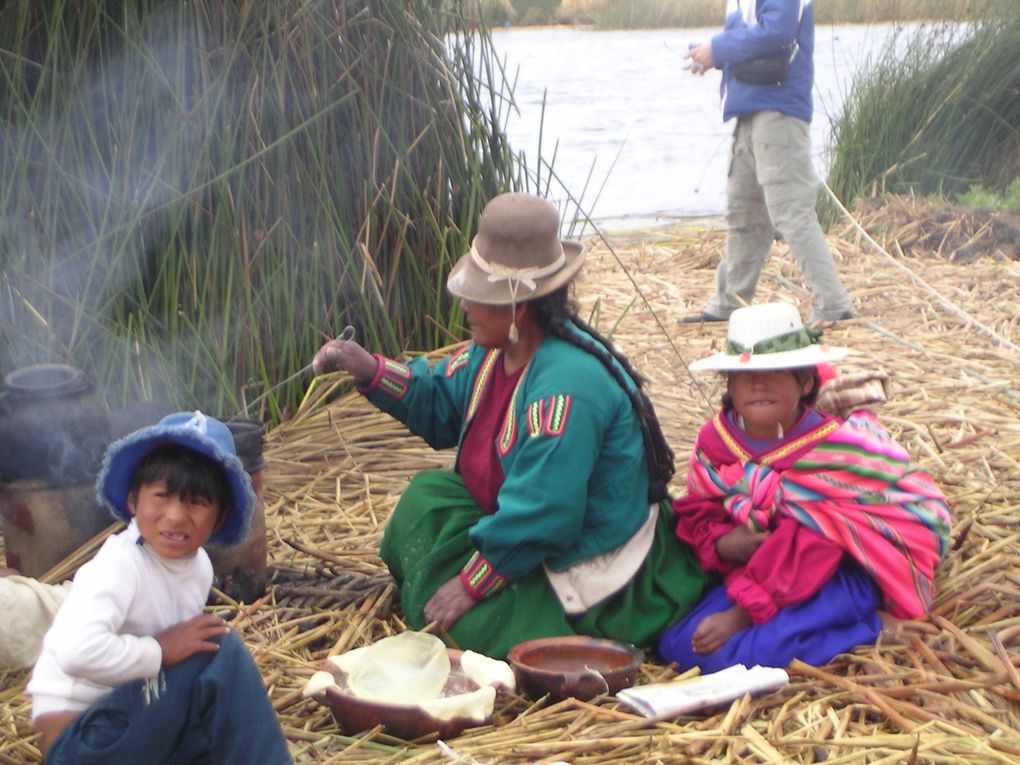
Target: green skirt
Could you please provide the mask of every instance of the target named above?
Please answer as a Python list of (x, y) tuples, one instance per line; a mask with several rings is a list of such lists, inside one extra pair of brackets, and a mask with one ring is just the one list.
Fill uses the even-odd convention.
[[(577, 634), (648, 645), (688, 612), (699, 600), (713, 580), (701, 569), (691, 551), (674, 534), (673, 512), (664, 501), (649, 556), (632, 580), (619, 592), (580, 615), (565, 614), (541, 567), (472, 608), (454, 624), (449, 633), (459, 647), (503, 659), (512, 646), (536, 638)], [(425, 471), (413, 478), (397, 505), (386, 528), (380, 554), (399, 586), (405, 619), (414, 630), (425, 627), (423, 608), (439, 587), (457, 575), (473, 551), (468, 532), (484, 514), (468, 492), (460, 475), (447, 471)]]

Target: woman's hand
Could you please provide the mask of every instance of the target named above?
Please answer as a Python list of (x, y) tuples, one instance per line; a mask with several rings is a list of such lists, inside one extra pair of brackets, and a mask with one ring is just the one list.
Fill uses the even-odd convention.
[(313, 364), (313, 371), (317, 374), (339, 370), (348, 371), (359, 383), (367, 383), (372, 381), (378, 369), (379, 360), (353, 340), (331, 340), (321, 347), (314, 357)]
[(162, 667), (171, 667), (185, 660), (196, 653), (219, 651), (219, 644), (212, 642), (212, 638), (226, 635), (231, 631), (223, 619), (213, 614), (201, 614), (189, 620), (179, 623), (155, 636), (162, 652)]
[(436, 622), (439, 629), (448, 630), (464, 614), (476, 605), (476, 601), (465, 589), (458, 575), (441, 586), (425, 606), (424, 613), (427, 622)]
[(768, 537), (768, 532), (754, 532), (747, 526), (739, 525), (716, 540), (716, 550), (720, 559), (739, 564), (746, 564), (757, 549)]

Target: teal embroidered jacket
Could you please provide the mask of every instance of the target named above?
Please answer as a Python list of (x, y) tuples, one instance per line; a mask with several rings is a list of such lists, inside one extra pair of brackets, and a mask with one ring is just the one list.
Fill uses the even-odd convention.
[[(639, 423), (628, 396), (596, 357), (558, 338), (547, 337), (530, 361), (515, 390), (496, 443), (505, 478), (499, 493), (497, 513), (481, 519), (470, 532), (477, 552), (467, 564), (461, 578), (475, 597), (485, 597), (545, 563), (553, 570), (564, 570), (579, 562), (616, 549), (628, 540), (648, 518), (648, 469)], [(379, 409), (390, 414), (437, 449), (459, 446), (473, 419), (493, 365), (501, 360), (501, 353), (471, 344), (431, 368), (423, 357), (404, 365), (384, 358), (374, 381), (362, 391)]]

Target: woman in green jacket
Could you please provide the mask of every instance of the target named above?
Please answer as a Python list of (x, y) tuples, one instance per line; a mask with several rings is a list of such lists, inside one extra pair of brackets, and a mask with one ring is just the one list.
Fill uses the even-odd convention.
[(423, 357), (405, 364), (368, 353), (354, 342), (331, 341), (315, 355), (316, 370), (346, 369), (359, 381), (362, 394), (437, 449), (458, 447), (454, 471), (425, 471), (412, 480), (395, 509), (384, 535), (381, 554), (399, 585), (405, 617), (414, 629), (433, 623), (449, 631), (458, 645), (501, 659), (514, 644), (539, 637), (579, 634), (647, 644), (687, 612), (699, 599), (708, 581), (689, 551), (674, 535), (668, 505), (662, 505), (674, 463), (639, 377), (607, 340), (580, 319), (567, 291), (585, 258), (583, 245), (559, 238), (559, 214), (548, 201), (531, 195), (510, 192), (492, 199), (483, 211), (472, 247), (453, 268), (446, 286), (459, 300), (473, 338), (465, 347), (431, 368)]

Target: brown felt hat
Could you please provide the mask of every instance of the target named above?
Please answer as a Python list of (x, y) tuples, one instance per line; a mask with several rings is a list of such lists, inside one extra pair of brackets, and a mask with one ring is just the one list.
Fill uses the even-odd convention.
[(457, 261), (448, 278), (447, 289), (455, 296), (479, 303), (494, 305), (513, 305), (545, 295), (568, 283), (576, 274), (584, 261), (585, 247), (580, 242), (559, 239), (560, 216), (555, 206), (543, 198), (528, 194), (512, 192), (494, 197), (482, 211), (477, 235), (473, 239), (470, 250)]

